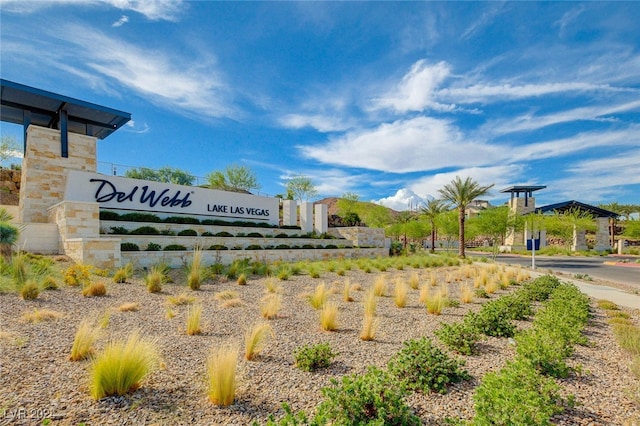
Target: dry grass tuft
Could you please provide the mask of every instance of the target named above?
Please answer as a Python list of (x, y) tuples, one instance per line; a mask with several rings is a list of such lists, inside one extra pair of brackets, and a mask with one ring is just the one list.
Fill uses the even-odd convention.
[(409, 287), (414, 290), (417, 290), (419, 287), (419, 277), (418, 273), (414, 271), (415, 272), (412, 272), (409, 278)]
[(375, 296), (382, 297), (386, 296), (387, 290), (387, 285), (385, 277), (383, 274), (377, 276), (374, 282), (373, 287), (373, 291), (375, 295)]
[(327, 331), (335, 331), (338, 327), (338, 323), (337, 319), (338, 315), (338, 306), (333, 302), (328, 302), (324, 304), (320, 313), (320, 323), (322, 330)]
[(247, 277), (245, 273), (241, 273), (238, 277), (236, 282), (237, 282), (238, 285), (246, 285), (247, 283)]
[(351, 290), (354, 291), (362, 291), (362, 285), (360, 283), (356, 283), (351, 285)]
[(106, 295), (107, 291), (106, 287), (104, 282), (94, 282), (83, 288), (82, 292), (83, 296), (88, 297), (93, 297), (102, 296)]
[(216, 292), (213, 296), (215, 300), (222, 301), (226, 300), (235, 299), (239, 297), (239, 293), (235, 291), (227, 290), (226, 291)]
[(394, 303), (398, 308), (402, 308), (406, 306), (407, 302), (407, 296), (409, 288), (406, 283), (403, 279), (399, 279), (395, 281), (394, 292)]
[(69, 359), (72, 361), (78, 361), (86, 359), (93, 355), (93, 346), (100, 334), (100, 327), (93, 325), (90, 320), (85, 319), (80, 324), (76, 332), (71, 350), (71, 353)]
[(351, 284), (349, 278), (345, 279), (343, 287), (342, 296), (343, 301), (347, 302), (351, 302), (354, 300), (351, 296)]
[(360, 339), (366, 341), (370, 341), (374, 340), (376, 335), (379, 322), (378, 318), (374, 315), (365, 314), (363, 320), (363, 324), (362, 329), (360, 335)]
[(283, 291), (283, 287), (279, 284), (278, 284), (276, 280), (270, 277), (266, 279), (264, 284), (266, 293), (282, 293)]
[(430, 286), (433, 287), (437, 286), (437, 276), (433, 271), (430, 273), (429, 282)]
[(461, 290), (460, 291), (461, 293), (460, 298), (461, 302), (467, 304), (473, 302), (474, 298), (474, 292), (472, 288), (468, 285), (467, 286), (466, 284), (461, 286)]
[(181, 293), (180, 295), (176, 296), (167, 296), (167, 300), (168, 304), (176, 306), (181, 305), (185, 305), (192, 304), (196, 301), (196, 297), (186, 295), (185, 293)]
[(40, 289), (38, 285), (35, 281), (29, 280), (21, 286), (20, 295), (23, 300), (33, 300), (37, 299), (40, 293)]
[(426, 284), (423, 284), (420, 288), (419, 299), (419, 303), (423, 304), (427, 304), (426, 303), (429, 297), (430, 291), (430, 286)]
[(33, 323), (37, 323), (45, 321), (50, 321), (58, 319), (63, 317), (63, 313), (56, 311), (48, 309), (35, 309), (31, 312), (25, 312), (21, 317), (22, 321)]
[(499, 285), (495, 278), (489, 278), (484, 287), (486, 292), (489, 294), (493, 294), (494, 293), (498, 290), (499, 286)]
[(201, 324), (202, 309), (202, 305), (198, 304), (190, 307), (187, 314), (187, 318), (186, 331), (187, 335), (197, 335), (202, 333)]
[(207, 372), (208, 396), (210, 401), (215, 404), (221, 406), (228, 406), (234, 403), (237, 381), (237, 365), (239, 350), (237, 346), (229, 343), (222, 346), (212, 348), (212, 349), (207, 361)]
[(244, 356), (246, 360), (254, 360), (264, 348), (268, 337), (274, 335), (273, 329), (270, 324), (263, 322), (258, 322), (250, 329), (245, 334), (245, 351)]
[(598, 300), (597, 302), (597, 306), (602, 309), (607, 310), (619, 310), (619, 309), (618, 305), (611, 301), (607, 300)]
[(314, 293), (309, 296), (308, 299), (309, 304), (316, 310), (321, 309), (324, 305), (328, 297), (328, 292), (324, 283), (317, 285), (314, 292)]
[(157, 345), (154, 341), (142, 339), (139, 332), (133, 332), (126, 341), (114, 341), (109, 343), (101, 353), (96, 356), (92, 362), (90, 376), (92, 397), (97, 400), (110, 395), (121, 395), (139, 388), (142, 380), (151, 373), (159, 363)]
[(194, 248), (191, 262), (188, 266), (187, 285), (192, 290), (199, 290), (201, 286), (204, 279), (204, 269), (202, 263), (202, 259), (203, 253), (202, 249), (198, 248)]
[(429, 297), (425, 303), (428, 314), (440, 315), (444, 308), (445, 302), (445, 298), (443, 295), (441, 289), (434, 294), (434, 295)]
[(363, 300), (365, 315), (375, 316), (377, 307), (377, 301), (375, 293), (373, 289), (369, 289), (365, 294)]
[(244, 302), (239, 298), (235, 298), (233, 299), (228, 299), (223, 301), (220, 305), (223, 308), (230, 308), (244, 306)]
[(272, 319), (277, 318), (280, 309), (282, 304), (282, 296), (277, 293), (269, 293), (261, 299), (260, 310), (263, 317), (267, 319)]
[(138, 311), (140, 307), (140, 304), (136, 302), (129, 302), (121, 304), (117, 309), (121, 312), (125, 312)]

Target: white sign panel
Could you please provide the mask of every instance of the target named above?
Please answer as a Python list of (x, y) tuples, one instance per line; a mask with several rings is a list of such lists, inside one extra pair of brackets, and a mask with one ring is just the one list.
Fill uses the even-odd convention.
[(279, 199), (273, 198), (194, 187), (113, 176), (68, 170), (65, 194), (65, 201), (96, 202), (103, 208), (175, 214), (183, 214), (224, 218), (231, 220), (245, 220), (265, 222), (275, 225), (279, 225)]

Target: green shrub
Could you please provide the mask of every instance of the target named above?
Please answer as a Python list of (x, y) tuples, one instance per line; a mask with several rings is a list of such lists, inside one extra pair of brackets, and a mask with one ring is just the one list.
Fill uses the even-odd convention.
[(491, 301), (483, 305), (479, 312), (473, 318), (472, 322), (479, 332), (488, 336), (499, 337), (513, 337), (516, 328), (507, 315), (506, 308), (496, 301)]
[(475, 288), (474, 294), (476, 298), (490, 298), (489, 294), (487, 292), (484, 288), (477, 288), (476, 290)]
[(291, 247), (289, 245), (285, 244), (280, 244), (275, 247), (275, 249), (290, 249)]
[(566, 344), (565, 340), (557, 333), (552, 330), (537, 328), (533, 328), (517, 334), (515, 338), (516, 344), (516, 352), (519, 358), (527, 362), (542, 374), (558, 378), (568, 377), (569, 369), (564, 360), (572, 354), (572, 346)]
[(138, 228), (137, 228), (129, 232), (129, 234), (134, 235), (160, 235), (160, 231), (154, 227), (148, 226), (143, 226)]
[(323, 247), (325, 249), (337, 249), (338, 247), (336, 245), (332, 244), (328, 244)]
[(164, 229), (160, 231), (160, 235), (169, 236), (174, 236), (176, 235), (175, 231), (168, 229)]
[(187, 250), (186, 246), (178, 244), (171, 244), (164, 247), (164, 251), (182, 251)]
[(256, 232), (251, 232), (247, 234), (247, 237), (256, 238), (261, 238), (265, 237), (260, 233)]
[(214, 244), (209, 247), (208, 250), (229, 250), (227, 249), (229, 248), (224, 245), (218, 244)]
[(123, 235), (127, 235), (129, 232), (129, 230), (124, 227), (116, 226), (118, 227), (111, 227), (110, 230), (111, 230), (110, 234)]
[(452, 350), (461, 354), (470, 355), (477, 353), (477, 343), (480, 339), (481, 335), (474, 324), (474, 318), (475, 314), (467, 314), (462, 322), (445, 323), (441, 323), (441, 328), (435, 331), (435, 335), (447, 346)]
[(321, 389), (325, 399), (319, 406), (316, 421), (320, 424), (347, 425), (420, 425), (420, 419), (413, 414), (409, 406), (405, 403), (404, 398), (406, 391), (393, 375), (372, 365), (364, 375), (345, 375), (340, 383), (335, 379), (331, 379), (332, 386)]
[(519, 291), (508, 295), (503, 296), (496, 300), (491, 302), (499, 306), (506, 316), (508, 318), (512, 320), (525, 320), (534, 314), (531, 302), (527, 295)]
[(168, 223), (187, 224), (200, 224), (200, 220), (196, 218), (183, 216), (171, 216), (163, 219), (162, 222)]
[(295, 350), (294, 355), (295, 363), (296, 367), (304, 371), (310, 372), (321, 368), (325, 368), (329, 366), (332, 360), (337, 354), (333, 352), (328, 343), (320, 343), (315, 345), (305, 345)]
[(133, 213), (128, 213), (120, 215), (119, 220), (121, 221), (144, 222), (152, 222), (154, 223), (161, 222), (161, 219), (157, 215), (149, 213), (135, 212), (131, 212)]
[(532, 281), (525, 283), (522, 290), (530, 300), (541, 302), (546, 300), (550, 296), (552, 292), (560, 283), (557, 277), (549, 275), (545, 275), (537, 278)]
[(390, 359), (388, 366), (389, 372), (405, 384), (408, 389), (417, 390), (424, 392), (432, 391), (446, 394), (446, 385), (470, 378), (469, 374), (461, 368), (465, 362), (452, 359), (425, 337), (418, 339), (403, 342), (403, 348)]
[(491, 425), (549, 425), (551, 417), (555, 414), (561, 412), (558, 393), (559, 387), (554, 380), (543, 376), (530, 365), (522, 362), (507, 363), (507, 366), (498, 372), (487, 373), (477, 388), (474, 397), (476, 415), (472, 424), (480, 426)]
[(251, 244), (246, 247), (245, 250), (262, 250), (263, 248), (262, 246), (255, 244)]
[[(308, 415), (303, 411), (299, 411), (298, 413), (294, 414), (289, 405), (285, 402), (282, 403), (282, 408), (285, 414), (278, 422), (273, 414), (269, 414), (265, 426), (322, 426), (321, 422), (315, 419), (310, 419)], [(254, 421), (251, 426), (259, 426), (259, 422)]]
[(182, 230), (177, 233), (178, 236), (196, 236), (198, 235), (196, 231), (192, 229), (184, 229), (186, 230)]
[(146, 251), (160, 251), (161, 249), (161, 245), (156, 243), (151, 242), (147, 244)]
[(230, 233), (226, 231), (222, 231), (215, 234), (214, 235), (214, 236), (219, 237), (233, 237), (233, 234)]
[(139, 247), (137, 244), (129, 242), (123, 242), (125, 243), (121, 243), (121, 251), (139, 251)]
[(206, 231), (202, 233), (201, 236), (208, 237), (216, 236), (214, 234), (208, 231)]
[(105, 210), (100, 210), (99, 212), (99, 216), (100, 220), (119, 220), (120, 218), (120, 214), (116, 212)]
[(274, 238), (289, 238), (289, 235), (285, 233), (279, 233), (274, 236)]

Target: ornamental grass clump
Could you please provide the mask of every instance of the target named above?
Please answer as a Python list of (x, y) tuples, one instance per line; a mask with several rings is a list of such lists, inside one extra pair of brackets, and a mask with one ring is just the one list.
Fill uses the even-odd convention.
[(387, 290), (387, 284), (384, 275), (378, 275), (375, 280), (373, 285), (373, 289), (375, 296), (382, 297), (386, 296)]
[(145, 281), (147, 289), (150, 293), (158, 293), (162, 291), (162, 285), (166, 279), (165, 273), (165, 269), (164, 265), (156, 264), (151, 267), (145, 277)]
[(461, 286), (460, 295), (460, 301), (465, 304), (467, 304), (473, 302), (474, 298), (474, 293), (471, 287), (470, 286), (465, 284)]
[(188, 272), (187, 279), (187, 283), (188, 287), (192, 290), (199, 290), (201, 287), (203, 280), (204, 280), (205, 270), (202, 264), (202, 260), (203, 252), (200, 248), (196, 248), (193, 250), (193, 254), (191, 262), (187, 268)]
[(366, 315), (376, 316), (377, 302), (375, 293), (373, 289), (369, 289), (365, 294), (363, 300), (364, 310)]
[(409, 288), (404, 280), (400, 279), (395, 281), (394, 292), (394, 303), (398, 308), (402, 308), (406, 306), (407, 302), (407, 296)]
[(263, 322), (258, 322), (249, 329), (245, 334), (244, 343), (245, 341), (245, 347), (244, 358), (248, 360), (254, 360), (260, 353), (263, 350), (268, 338), (274, 336), (273, 329), (270, 324)]
[(621, 347), (629, 352), (634, 355), (640, 355), (640, 328), (632, 325), (618, 324), (613, 324), (613, 332), (616, 339), (618, 343)]
[(198, 304), (190, 307), (187, 314), (186, 327), (186, 331), (187, 335), (197, 335), (202, 333), (201, 325), (202, 309), (202, 305)]
[(347, 279), (349, 278), (345, 279), (343, 287), (342, 296), (343, 301), (348, 302), (353, 302), (354, 299), (351, 296), (351, 283), (349, 279)]
[(320, 312), (320, 321), (321, 329), (325, 331), (335, 331), (338, 327), (338, 307), (336, 303), (332, 302), (326, 302), (323, 306)]
[(196, 297), (190, 296), (184, 293), (182, 293), (177, 296), (167, 296), (167, 303), (175, 306), (192, 304), (196, 301)]
[(96, 400), (112, 395), (123, 395), (139, 388), (142, 381), (159, 365), (159, 357), (156, 342), (142, 338), (139, 332), (134, 332), (124, 341), (113, 340), (93, 359), (90, 369), (90, 384), (91, 396)]
[(133, 276), (133, 264), (129, 262), (125, 266), (118, 269), (115, 273), (113, 277), (113, 282), (116, 283), (124, 283)]
[(363, 322), (361, 331), (359, 336), (361, 340), (366, 341), (370, 341), (374, 340), (376, 335), (379, 324), (379, 319), (374, 315), (364, 313)]
[(237, 346), (231, 343), (227, 343), (221, 346), (212, 348), (209, 356), (207, 360), (207, 395), (210, 401), (215, 404), (221, 406), (228, 406), (234, 403), (237, 384), (237, 367), (239, 350)]
[(442, 290), (438, 290), (438, 291), (428, 297), (425, 303), (426, 309), (429, 314), (440, 315), (445, 307), (445, 298), (443, 294)]
[(283, 287), (276, 282), (273, 278), (267, 278), (264, 283), (266, 293), (282, 293), (283, 289)]
[(91, 265), (79, 264), (75, 264), (66, 269), (64, 273), (64, 283), (69, 286), (85, 286), (89, 284), (92, 266)]
[(280, 309), (282, 304), (282, 296), (277, 293), (269, 293), (262, 298), (260, 306), (261, 315), (266, 319), (273, 319), (277, 318)]
[(420, 281), (418, 273), (414, 271), (411, 274), (408, 281), (409, 286), (412, 290), (416, 290), (419, 289), (419, 283)]
[(82, 292), (83, 296), (88, 297), (95, 297), (102, 296), (106, 295), (107, 291), (106, 287), (104, 282), (100, 281), (101, 282), (95, 282), (88, 285), (83, 288)]
[(308, 297), (308, 301), (311, 306), (316, 310), (321, 309), (324, 305), (327, 299), (329, 294), (327, 289), (325, 283), (317, 285), (313, 293)]
[(23, 313), (21, 316), (21, 320), (25, 322), (38, 323), (44, 321), (50, 321), (64, 317), (62, 312), (47, 309), (45, 308), (41, 309), (37, 309), (37, 308), (32, 311)]
[(23, 300), (33, 300), (37, 299), (40, 293), (40, 288), (36, 282), (32, 280), (28, 280), (20, 287), (20, 295)]
[(449, 384), (469, 379), (471, 376), (463, 369), (464, 361), (452, 359), (425, 337), (403, 342), (403, 348), (391, 358), (388, 364), (388, 371), (409, 389), (414, 391), (446, 393)]
[(70, 356), (69, 359), (72, 361), (78, 361), (86, 359), (93, 355), (94, 351), (93, 347), (100, 334), (101, 328), (92, 324), (90, 320), (85, 319), (80, 324), (75, 334)]

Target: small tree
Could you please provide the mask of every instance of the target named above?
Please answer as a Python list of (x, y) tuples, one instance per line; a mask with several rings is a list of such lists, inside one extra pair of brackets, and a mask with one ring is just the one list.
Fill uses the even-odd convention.
[(515, 228), (514, 231), (518, 231), (522, 229), (523, 217), (518, 214), (510, 223), (509, 218), (509, 208), (506, 206), (499, 206), (501, 207), (492, 208), (481, 211), (477, 216), (472, 219), (473, 223), (476, 228), (479, 235), (486, 236), (491, 240), (493, 249), (494, 260), (498, 253), (499, 245), (502, 244), (507, 233), (511, 228)]
[(439, 190), (443, 199), (456, 206), (458, 210), (459, 230), (459, 257), (465, 258), (465, 231), (464, 227), (465, 223), (466, 209), (467, 205), (477, 198), (486, 194), (494, 185), (482, 186), (468, 176), (464, 181), (457, 175), (456, 178)]
[(359, 207), (360, 206), (359, 195), (355, 193), (348, 192), (344, 194), (337, 201), (338, 214), (342, 217), (344, 223), (348, 226), (353, 226), (357, 225), (360, 221), (360, 217), (358, 213)]
[(636, 220), (630, 219), (632, 220), (628, 220), (621, 222), (624, 227), (623, 235), (629, 238), (640, 239), (640, 220)]
[(302, 175), (298, 175), (289, 178), (286, 183), (287, 198), (291, 198), (300, 202), (304, 200), (308, 200), (317, 196), (318, 192), (315, 186), (310, 178)]
[(566, 250), (570, 248), (572, 244), (574, 232), (589, 230), (594, 230), (595, 226), (592, 215), (588, 212), (577, 208), (572, 208), (563, 212), (555, 211), (553, 215), (544, 216), (544, 225), (548, 234), (559, 238), (564, 241)]
[(368, 226), (372, 227), (383, 228), (388, 225), (392, 222), (392, 218), (391, 211), (387, 207), (380, 205), (372, 203), (362, 203), (360, 208), (360, 212), (359, 216)]
[(452, 243), (459, 234), (459, 225), (457, 212), (455, 210), (451, 210), (442, 213), (438, 215), (435, 222), (438, 230), (439, 234), (445, 238), (447, 251), (449, 251)]
[(210, 188), (234, 192), (249, 192), (252, 190), (258, 190), (262, 187), (259, 183), (255, 174), (248, 166), (230, 165), (225, 168), (225, 171), (213, 171), (206, 176), (207, 181)]
[(13, 136), (3, 135), (0, 140), (0, 167), (4, 167), (5, 162), (8, 162), (9, 159), (19, 156), (19, 148), (18, 144)]
[(124, 175), (125, 177), (130, 178), (146, 180), (166, 183), (170, 183), (189, 186), (193, 183), (195, 177), (187, 172), (180, 169), (165, 166), (157, 170), (155, 170), (148, 168), (135, 168), (127, 170)]
[(433, 253), (435, 252), (435, 242), (437, 229), (436, 226), (436, 220), (439, 215), (447, 210), (447, 204), (442, 200), (436, 199), (432, 199), (427, 202), (426, 206), (421, 207), (420, 212), (429, 221), (431, 228), (431, 247), (430, 252)]

